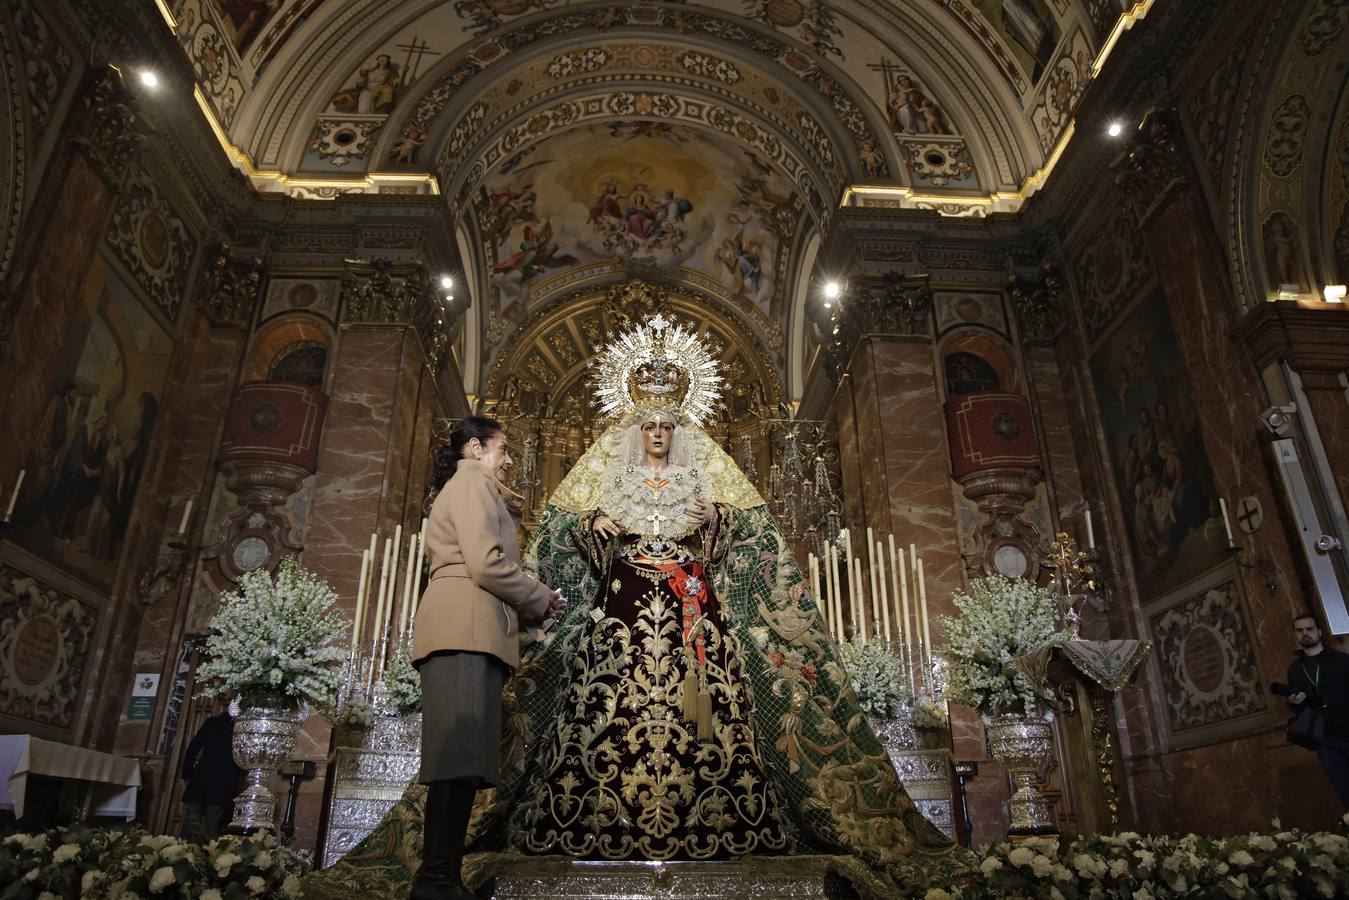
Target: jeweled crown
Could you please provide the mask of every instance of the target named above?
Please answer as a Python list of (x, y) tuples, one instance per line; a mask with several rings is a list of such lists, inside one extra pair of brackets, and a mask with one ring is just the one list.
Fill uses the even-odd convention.
[(693, 328), (658, 315), (621, 333), (609, 343), (595, 364), (596, 374), (594, 380), (596, 395), (602, 414), (612, 418), (621, 418), (634, 409), (657, 405), (675, 409), (697, 425), (711, 418), (720, 402), (720, 385), (723, 380), (715, 356)]

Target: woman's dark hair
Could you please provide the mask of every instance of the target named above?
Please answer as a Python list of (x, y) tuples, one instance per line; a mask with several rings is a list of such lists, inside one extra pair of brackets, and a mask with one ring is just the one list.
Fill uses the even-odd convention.
[(438, 447), (433, 457), (433, 473), (436, 489), (439, 490), (453, 475), (468, 443), (476, 437), (483, 445), (494, 436), (503, 430), (501, 423), (494, 419), (481, 416), (470, 416), (459, 421), (451, 431), (449, 442)]

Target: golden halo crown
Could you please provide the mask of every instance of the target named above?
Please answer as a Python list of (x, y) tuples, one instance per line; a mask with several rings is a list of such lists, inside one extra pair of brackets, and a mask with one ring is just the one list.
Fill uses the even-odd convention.
[(658, 314), (647, 321), (623, 332), (607, 345), (595, 364), (594, 384), (597, 402), (603, 415), (617, 420), (636, 409), (651, 406), (676, 410), (696, 425), (701, 425), (713, 417), (720, 403), (722, 378), (719, 364), (711, 350), (692, 327)]

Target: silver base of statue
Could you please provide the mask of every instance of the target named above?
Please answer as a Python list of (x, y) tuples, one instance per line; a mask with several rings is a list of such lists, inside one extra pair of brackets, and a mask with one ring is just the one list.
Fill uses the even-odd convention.
[(556, 858), (525, 858), (503, 861), (493, 866), (496, 881), (492, 900), (682, 900), (763, 900), (782, 898), (833, 898), (855, 896), (844, 881), (834, 888), (834, 878), (828, 878), (831, 858), (821, 856), (783, 857), (710, 862), (575, 861)]
[(371, 701), (376, 721), (368, 728), (343, 727), (338, 729), (333, 759), (334, 771), (327, 832), (321, 850), (320, 865), (325, 868), (337, 862), (377, 827), (391, 808), (401, 800), (408, 786), (420, 773), (421, 713), (401, 716), (388, 702), (383, 683), (376, 683)]
[(886, 750), (908, 795), (920, 813), (951, 839), (956, 840), (954, 809), (955, 800), (951, 777), (953, 757), (949, 747), (949, 733), (925, 732), (914, 727), (911, 709), (907, 707), (891, 719), (873, 719), (872, 723), (878, 739)]

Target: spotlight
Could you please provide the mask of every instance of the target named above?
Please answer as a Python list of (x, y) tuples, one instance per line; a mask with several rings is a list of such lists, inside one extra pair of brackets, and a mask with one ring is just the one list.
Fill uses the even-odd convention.
[(453, 287), (453, 280), (451, 276), (447, 274), (448, 275), (442, 275), (439, 283), (442, 288), (448, 290)]
[(824, 289), (824, 293), (826, 297), (832, 300), (839, 296), (841, 289), (839, 283), (835, 281), (830, 281), (825, 284)]
[(1108, 134), (1112, 137), (1119, 137), (1123, 130), (1123, 127), (1121, 123), (1117, 122), (1112, 122), (1108, 128)]
[(1342, 302), (1346, 296), (1347, 289), (1345, 284), (1336, 284), (1334, 285), (1326, 285), (1323, 291), (1323, 295), (1326, 302)]
[(833, 307), (833, 303), (831, 302), (826, 301), (823, 305), (825, 309), (832, 309)]
[(149, 88), (156, 88), (159, 82), (156, 73), (148, 69), (144, 69), (139, 71), (139, 79), (142, 84)]

